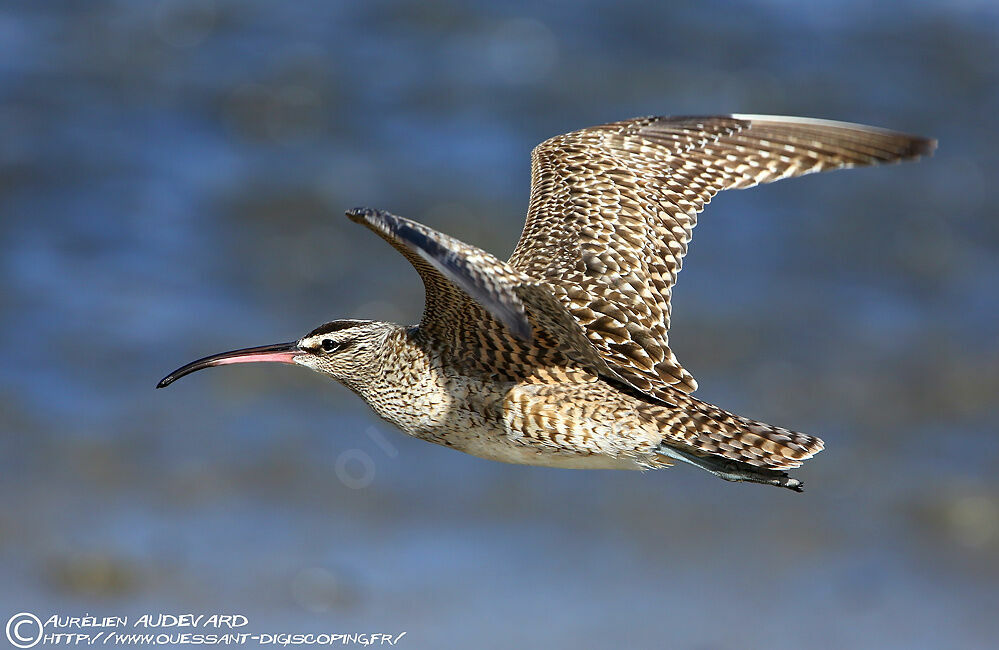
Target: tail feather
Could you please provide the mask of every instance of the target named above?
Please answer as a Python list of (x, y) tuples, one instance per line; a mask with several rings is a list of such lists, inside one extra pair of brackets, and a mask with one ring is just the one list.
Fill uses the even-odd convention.
[(735, 415), (676, 390), (677, 408), (649, 404), (645, 409), (647, 416), (653, 419), (663, 434), (663, 444), (692, 454), (697, 457), (714, 456), (765, 470), (782, 470), (795, 468), (824, 448), (824, 442), (819, 438)]

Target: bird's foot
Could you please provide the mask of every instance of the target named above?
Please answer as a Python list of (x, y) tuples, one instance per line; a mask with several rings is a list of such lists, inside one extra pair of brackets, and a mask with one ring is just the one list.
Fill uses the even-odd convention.
[(669, 445), (661, 445), (657, 453), (694, 465), (727, 481), (740, 482), (749, 482), (770, 485), (786, 488), (798, 492), (803, 492), (803, 483), (799, 480), (789, 476), (787, 472), (776, 470), (771, 470), (724, 458), (708, 456), (699, 456)]

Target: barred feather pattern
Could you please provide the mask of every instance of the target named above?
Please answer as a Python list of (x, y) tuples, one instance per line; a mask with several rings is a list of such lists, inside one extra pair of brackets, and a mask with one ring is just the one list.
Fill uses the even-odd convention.
[(653, 423), (664, 435), (662, 443), (689, 450), (699, 455), (713, 455), (767, 469), (782, 470), (795, 468), (824, 448), (824, 443), (820, 438), (739, 416), (676, 390), (675, 408), (648, 404), (639, 405), (640, 418)]

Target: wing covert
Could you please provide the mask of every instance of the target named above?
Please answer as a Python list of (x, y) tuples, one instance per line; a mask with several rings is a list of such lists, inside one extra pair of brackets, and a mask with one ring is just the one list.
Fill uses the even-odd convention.
[[(568, 363), (640, 390), (611, 368), (592, 345), (579, 325), (544, 284), (482, 250), (414, 221), (380, 210), (357, 208), (346, 212), (351, 220), (366, 226), (388, 242), (415, 267), (425, 286), (425, 305), (419, 328), (441, 350), (448, 351), (456, 365), (474, 367), (481, 371), (529, 375), (563, 367)], [(666, 402), (659, 397), (648, 395), (652, 401)]]
[(527, 220), (519, 242), (509, 261), (511, 266), (545, 282), (585, 331), (590, 342), (613, 369), (643, 391), (663, 395), (668, 385), (691, 393), (697, 386), (692, 376), (679, 364), (668, 345), (670, 296), (699, 213), (717, 192), (830, 169), (900, 161), (932, 152), (934, 141), (870, 127), (826, 120), (749, 115), (701, 117), (646, 117), (602, 125), (554, 137), (542, 143), (532, 152), (532, 188)]

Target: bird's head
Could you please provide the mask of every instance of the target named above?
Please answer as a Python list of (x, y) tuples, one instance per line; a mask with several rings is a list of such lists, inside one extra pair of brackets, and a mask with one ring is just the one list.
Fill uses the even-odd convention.
[(361, 390), (380, 370), (386, 339), (394, 332), (400, 329), (398, 325), (378, 321), (356, 320), (337, 320), (322, 325), (296, 341), (252, 348), (248, 348), (215, 354), (192, 362), (174, 371), (159, 382), (156, 388), (162, 388), (182, 377), (203, 368), (241, 363), (270, 362), (297, 364), (330, 376), (353, 390)]

